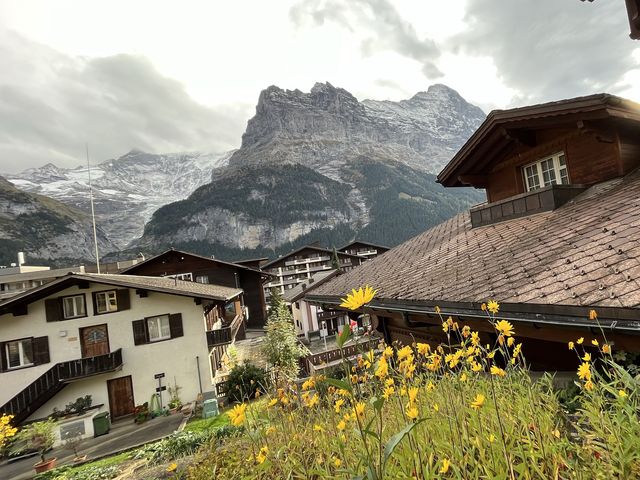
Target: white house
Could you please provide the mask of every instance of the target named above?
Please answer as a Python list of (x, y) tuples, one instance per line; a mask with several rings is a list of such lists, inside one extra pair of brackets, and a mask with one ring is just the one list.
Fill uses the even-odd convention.
[(17, 422), (45, 417), (56, 408), (63, 410), (65, 405), (84, 395), (92, 395), (93, 404), (101, 404), (116, 418), (132, 414), (136, 405), (149, 401), (159, 388), (164, 406), (169, 401), (166, 387), (175, 383), (181, 387), (180, 395), (183, 402), (194, 400), (198, 394), (214, 390), (216, 371), (223, 353), (244, 321), (240, 302), (242, 293), (240, 289), (166, 278), (108, 274), (71, 274), (0, 302), (0, 411), (15, 414)]

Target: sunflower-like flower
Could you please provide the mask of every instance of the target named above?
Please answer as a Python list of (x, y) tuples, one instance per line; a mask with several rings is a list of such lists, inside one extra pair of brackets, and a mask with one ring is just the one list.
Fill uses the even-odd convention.
[(234, 426), (240, 426), (245, 422), (246, 418), (246, 411), (247, 405), (243, 403), (244, 404), (234, 406), (232, 410), (227, 413), (231, 421)]
[(375, 376), (382, 380), (388, 375), (388, 364), (386, 358), (382, 357), (381, 357), (378, 363), (378, 365), (375, 371)]
[(579, 366), (577, 372), (578, 376), (580, 379), (590, 381), (591, 379), (591, 371), (589, 362), (585, 361)]
[(478, 410), (484, 405), (486, 397), (482, 394), (477, 394), (475, 398), (471, 403), (471, 407), (475, 409), (476, 410)]
[(506, 337), (511, 337), (514, 333), (512, 324), (509, 322), (505, 320), (501, 320), (497, 322), (496, 322), (495, 326), (496, 330)]
[(340, 306), (352, 310), (356, 310), (360, 308), (370, 302), (374, 297), (378, 290), (375, 290), (371, 287), (367, 285), (367, 286), (359, 288), (358, 290), (354, 289), (345, 298), (341, 298), (342, 304), (341, 302)]
[(414, 404), (410, 403), (407, 407), (405, 412), (407, 416), (410, 420), (415, 421), (417, 418), (419, 414), (418, 408)]
[(495, 365), (493, 365), (492, 367), (491, 365), (490, 373), (497, 376), (504, 377), (506, 376), (506, 374), (505, 370)]
[(486, 306), (486, 308), (490, 313), (494, 314), (494, 315), (498, 313), (499, 309), (499, 304), (497, 301), (493, 300), (489, 300)]
[(440, 474), (445, 474), (449, 471), (451, 464), (450, 460), (446, 458), (445, 457), (442, 461), (442, 463), (441, 467), (439, 471)]

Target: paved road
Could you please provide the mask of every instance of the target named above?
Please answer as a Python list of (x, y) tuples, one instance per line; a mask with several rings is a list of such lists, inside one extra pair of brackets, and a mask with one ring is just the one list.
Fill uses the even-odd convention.
[[(158, 417), (140, 425), (135, 424), (132, 419), (117, 422), (112, 425), (110, 433), (96, 438), (87, 439), (82, 442), (78, 450), (81, 455), (88, 455), (89, 459), (105, 456), (145, 443), (160, 439), (172, 433), (178, 429), (183, 419), (182, 415), (173, 415), (165, 417)], [(0, 465), (0, 480), (24, 480), (32, 478), (35, 473), (33, 466), (38, 460), (36, 456), (6, 464)], [(60, 466), (72, 463), (73, 453), (61, 447), (57, 447), (47, 455), (47, 458), (54, 457), (58, 458), (57, 465)]]

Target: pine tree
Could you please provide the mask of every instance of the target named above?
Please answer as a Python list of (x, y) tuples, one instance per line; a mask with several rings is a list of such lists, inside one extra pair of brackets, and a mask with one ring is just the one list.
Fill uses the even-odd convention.
[(340, 270), (340, 264), (338, 254), (336, 249), (334, 245), (331, 261), (331, 267), (336, 270)]

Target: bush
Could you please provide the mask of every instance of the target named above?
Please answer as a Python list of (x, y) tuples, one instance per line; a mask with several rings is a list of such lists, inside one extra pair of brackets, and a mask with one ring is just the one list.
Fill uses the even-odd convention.
[(232, 369), (226, 382), (227, 394), (231, 401), (241, 402), (247, 400), (255, 398), (257, 392), (264, 393), (266, 390), (267, 383), (265, 370), (250, 363), (247, 363), (237, 366)]
[(119, 466), (110, 465), (112, 466), (100, 466), (85, 468), (76, 471), (70, 466), (61, 467), (35, 476), (35, 480), (109, 480), (115, 478), (119, 475)]

